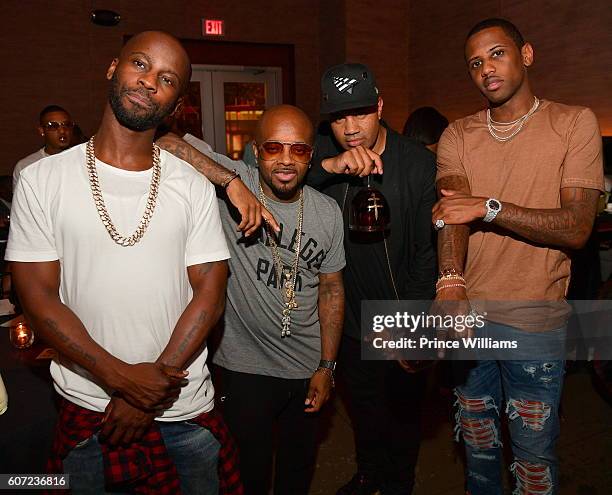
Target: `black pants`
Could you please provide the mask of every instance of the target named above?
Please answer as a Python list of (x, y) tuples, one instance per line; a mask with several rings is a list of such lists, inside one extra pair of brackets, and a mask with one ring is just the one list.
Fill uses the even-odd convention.
[(267, 495), (270, 482), (274, 442), (274, 431), (276, 427), (277, 437), (274, 488), (274, 495), (307, 495), (313, 474), (316, 452), (316, 434), (317, 414), (304, 413), (304, 402), (308, 391), (309, 379), (286, 379), (231, 371), (224, 368), (219, 368), (224, 417), (239, 447), (240, 467), (246, 495)]
[(344, 336), (340, 351), (339, 368), (341, 376), (348, 388), (351, 417), (355, 436), (358, 470), (377, 483), (384, 495), (410, 495), (414, 484), (414, 470), (417, 460), (420, 443), (420, 411), (426, 383), (426, 372), (422, 372), (411, 374), (402, 369), (396, 361), (367, 361), (361, 359), (359, 340)]

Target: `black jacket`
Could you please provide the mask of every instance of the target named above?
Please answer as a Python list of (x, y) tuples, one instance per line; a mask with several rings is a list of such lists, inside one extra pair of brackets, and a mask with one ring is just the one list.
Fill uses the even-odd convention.
[(382, 155), (384, 170), (383, 176), (372, 175), (371, 184), (382, 192), (390, 207), (391, 218), (389, 231), (386, 235), (386, 247), (389, 253), (388, 262), (382, 233), (356, 235), (348, 230), (348, 211), (353, 197), (365, 184), (364, 179), (328, 173), (321, 167), (321, 161), (343, 152), (328, 128), (321, 126), (317, 135), (313, 165), (307, 179), (309, 184), (336, 199), (343, 212), (345, 223), (345, 245), (347, 265), (345, 269), (346, 313), (345, 332), (358, 339), (360, 335), (359, 320), (361, 301), (369, 299), (396, 300), (393, 281), (400, 299), (427, 300), (434, 296), (437, 271), (435, 237), (431, 222), (431, 209), (436, 200), (435, 181), (436, 170), (435, 155), (426, 148), (388, 128), (385, 150)]

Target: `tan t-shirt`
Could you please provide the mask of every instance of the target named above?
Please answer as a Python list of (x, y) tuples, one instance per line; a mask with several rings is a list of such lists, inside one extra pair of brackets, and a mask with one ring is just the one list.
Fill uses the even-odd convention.
[[(473, 196), (491, 197), (526, 208), (560, 208), (560, 189), (564, 187), (579, 187), (603, 190), (603, 168), (600, 130), (595, 116), (589, 108), (565, 105), (542, 100), (538, 109), (530, 118), (519, 133), (507, 142), (498, 142), (488, 133), (485, 110), (452, 123), (443, 134), (438, 145), (437, 156), (438, 166), (437, 179), (458, 174), (467, 177)], [(568, 313), (568, 307), (564, 300), (569, 283), (570, 261), (566, 253), (558, 249), (540, 246), (491, 224), (477, 222), (472, 225), (465, 269), (468, 296), (479, 311), (486, 312), (489, 320), (532, 331), (541, 331), (561, 327)]]

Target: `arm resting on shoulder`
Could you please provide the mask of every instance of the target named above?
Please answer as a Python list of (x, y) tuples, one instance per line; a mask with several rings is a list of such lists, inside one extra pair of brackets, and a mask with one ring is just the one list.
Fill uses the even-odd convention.
[(216, 186), (225, 187), (225, 191), (230, 202), (234, 205), (241, 215), (241, 221), (236, 230), (244, 232), (245, 236), (250, 236), (258, 230), (261, 225), (262, 219), (270, 224), (275, 231), (279, 232), (280, 228), (273, 215), (265, 208), (261, 204), (239, 177), (234, 178), (235, 172), (221, 165), (192, 146), (181, 138), (174, 134), (169, 133), (159, 138), (156, 142), (160, 147), (191, 165), (208, 179)]

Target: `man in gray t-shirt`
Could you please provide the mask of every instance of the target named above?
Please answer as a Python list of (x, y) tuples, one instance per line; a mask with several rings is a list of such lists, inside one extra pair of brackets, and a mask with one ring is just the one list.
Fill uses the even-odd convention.
[(344, 315), (344, 292), (341, 271), (344, 267), (343, 226), (340, 209), (334, 200), (303, 184), (312, 154), (313, 128), (307, 116), (295, 107), (283, 105), (266, 111), (259, 121), (254, 151), (258, 161), (257, 169), (212, 152), (206, 155), (229, 169), (234, 169), (248, 188), (274, 216), (280, 226), (279, 232), (273, 232), (269, 226), (253, 236), (245, 237), (236, 229), (241, 217), (230, 202), (220, 198), (220, 212), (231, 255), (223, 333), (212, 361), (219, 366), (225, 418), (240, 447), (240, 468), (246, 494), (267, 494), (272, 464), (274, 424), (279, 429), (274, 482), (276, 494), (307, 495), (315, 460), (317, 412), (329, 398)]

